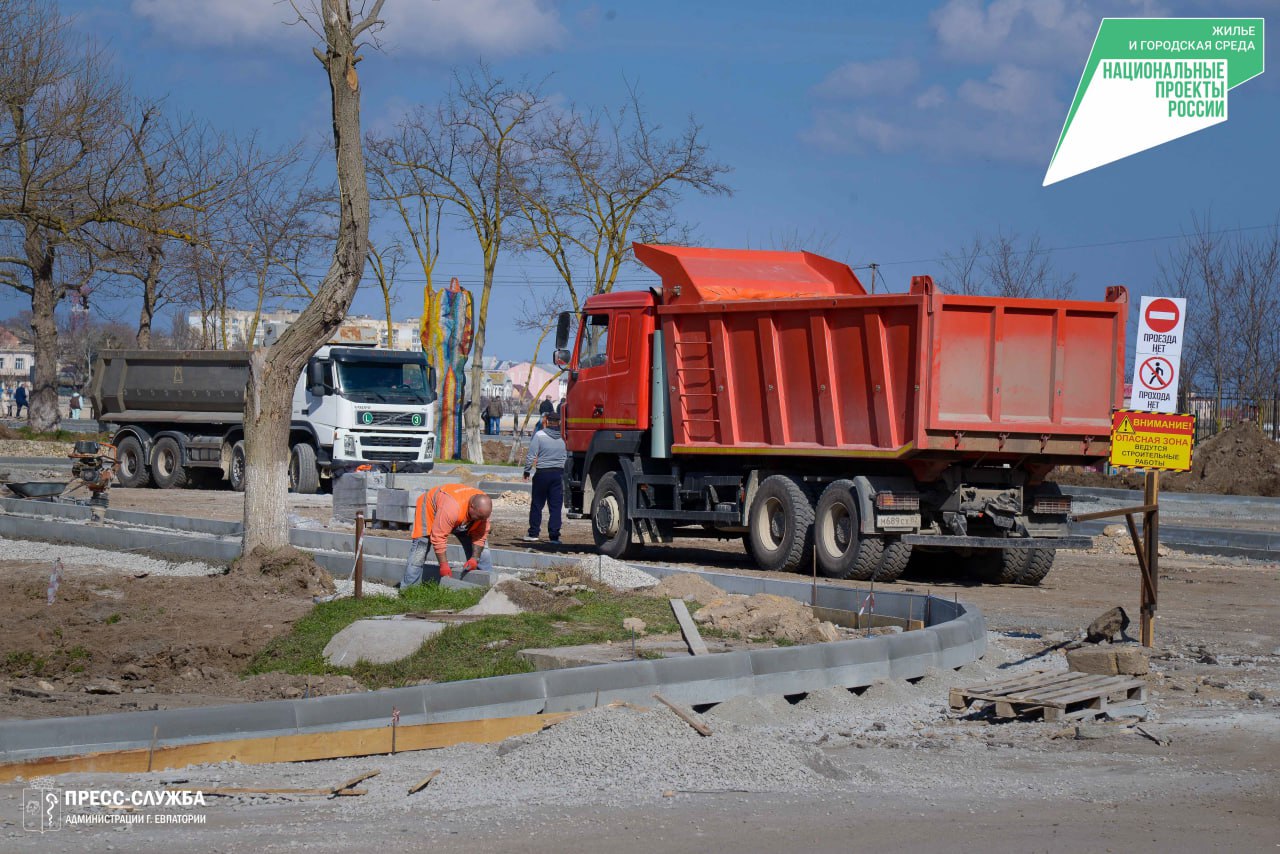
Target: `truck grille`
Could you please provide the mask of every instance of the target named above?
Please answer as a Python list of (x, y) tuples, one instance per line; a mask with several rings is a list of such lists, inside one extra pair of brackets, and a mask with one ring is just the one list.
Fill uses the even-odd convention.
[(362, 445), (382, 447), (411, 448), (420, 448), (422, 441), (422, 437), (384, 436), (365, 434), (361, 436)]
[[(422, 427), (425, 423), (423, 413), (366, 412), (360, 414), (360, 423), (365, 426), (401, 426)], [(415, 415), (419, 419), (417, 423), (412, 422)], [(372, 420), (364, 420), (369, 417)]]
[(365, 449), (362, 453), (362, 459), (369, 461), (386, 461), (391, 462), (410, 461), (408, 462), (417, 461), (419, 455), (415, 452), (405, 452), (383, 451), (369, 449)]

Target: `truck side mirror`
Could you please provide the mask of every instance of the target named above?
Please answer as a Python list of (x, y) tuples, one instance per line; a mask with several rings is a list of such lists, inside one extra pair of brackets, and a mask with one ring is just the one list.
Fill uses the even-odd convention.
[(562, 370), (567, 369), (570, 359), (570, 350), (561, 348), (554, 351), (553, 357), (553, 361), (556, 366)]
[[(571, 321), (571, 313), (567, 311), (560, 313), (558, 318), (555, 345), (557, 351), (564, 350), (567, 346), (569, 337)], [(568, 360), (566, 356), (565, 364)]]
[(428, 366), (428, 402), (433, 402), (438, 399), (437, 388), (437, 376), (435, 366)]
[(317, 397), (323, 397), (326, 391), (325, 378), (325, 368), (324, 363), (317, 359), (313, 359), (308, 362), (307, 370), (308, 376), (308, 390), (311, 395)]

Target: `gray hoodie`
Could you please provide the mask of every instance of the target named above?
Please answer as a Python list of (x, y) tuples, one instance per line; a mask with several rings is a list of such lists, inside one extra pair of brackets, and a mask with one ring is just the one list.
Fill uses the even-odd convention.
[(535, 465), (540, 470), (564, 469), (567, 458), (567, 452), (565, 444), (558, 429), (544, 426), (535, 433), (529, 445), (524, 468), (524, 472), (527, 476)]

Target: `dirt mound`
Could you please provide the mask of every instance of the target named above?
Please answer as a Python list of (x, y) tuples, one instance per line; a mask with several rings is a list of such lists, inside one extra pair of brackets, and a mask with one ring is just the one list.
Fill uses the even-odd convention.
[(506, 579), (496, 585), (496, 589), (503, 594), (513, 603), (526, 612), (549, 613), (557, 613), (582, 604), (580, 600), (570, 596), (560, 596), (538, 587), (516, 579)]
[(705, 605), (726, 595), (724, 591), (697, 575), (688, 573), (666, 577), (656, 586), (643, 590), (644, 595), (667, 599), (682, 599)]
[[(1280, 497), (1280, 443), (1273, 441), (1253, 422), (1230, 424), (1226, 429), (1194, 448), (1191, 471), (1183, 473), (1167, 473), (1161, 479), (1161, 490), (1179, 492)], [(1061, 484), (1080, 486), (1140, 490), (1144, 488), (1144, 475), (1140, 473), (1109, 475), (1093, 471), (1074, 469), (1058, 469), (1049, 478)]]
[(1280, 443), (1273, 441), (1253, 422), (1234, 423), (1194, 449), (1192, 471), (1162, 477), (1161, 487), (1178, 491), (1222, 494), (1280, 496)]
[(0, 425), (0, 440), (14, 440), (23, 438), (19, 433), (4, 425)]
[(275, 593), (306, 593), (310, 595), (325, 595), (335, 592), (336, 588), (332, 576), (315, 562), (311, 555), (289, 546), (273, 551), (260, 545), (248, 555), (242, 556), (233, 563), (228, 574), (230, 578), (251, 588), (264, 588)]
[(694, 614), (695, 621), (715, 629), (749, 638), (766, 638), (804, 644), (838, 640), (840, 636), (832, 623), (819, 621), (808, 607), (793, 599), (770, 594), (757, 594), (749, 597), (729, 594), (710, 602)]

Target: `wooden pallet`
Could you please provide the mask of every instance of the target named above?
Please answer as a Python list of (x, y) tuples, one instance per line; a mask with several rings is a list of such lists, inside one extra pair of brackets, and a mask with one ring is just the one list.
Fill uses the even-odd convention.
[(993, 702), (996, 717), (1007, 718), (1038, 714), (1048, 721), (1058, 721), (1099, 716), (1115, 705), (1127, 705), (1146, 702), (1146, 682), (1132, 677), (1037, 671), (1027, 675), (985, 683), (972, 687), (951, 689), (949, 703), (952, 710), (963, 711), (976, 701)]

